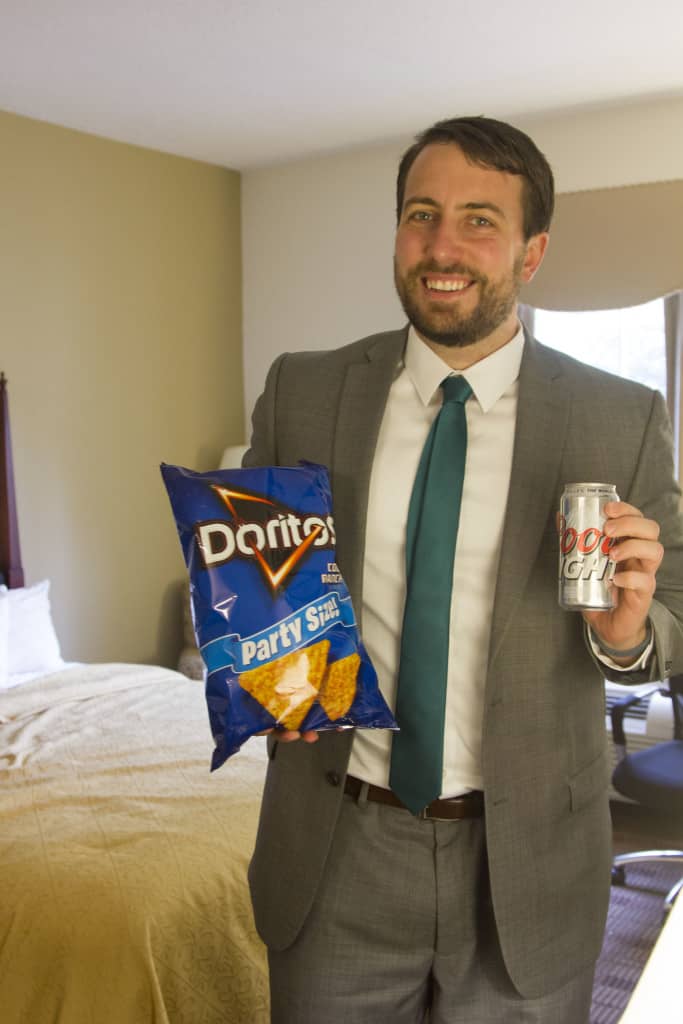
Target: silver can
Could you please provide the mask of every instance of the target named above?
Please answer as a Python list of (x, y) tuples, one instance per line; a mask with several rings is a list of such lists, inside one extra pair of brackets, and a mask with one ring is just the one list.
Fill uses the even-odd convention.
[(615, 589), (612, 582), (616, 565), (608, 555), (614, 540), (604, 535), (604, 506), (607, 502), (619, 500), (615, 485), (602, 483), (566, 483), (561, 500), (559, 524), (559, 604), (566, 610), (608, 610), (616, 606)]

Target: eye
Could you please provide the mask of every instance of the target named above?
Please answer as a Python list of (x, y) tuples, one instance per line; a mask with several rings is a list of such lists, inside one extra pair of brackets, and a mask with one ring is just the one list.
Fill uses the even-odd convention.
[(409, 214), (408, 219), (413, 221), (424, 222), (430, 222), (434, 217), (434, 212), (427, 210), (414, 210)]
[(478, 227), (492, 227), (493, 225), (491, 221), (487, 217), (476, 215), (471, 218), (471, 222)]

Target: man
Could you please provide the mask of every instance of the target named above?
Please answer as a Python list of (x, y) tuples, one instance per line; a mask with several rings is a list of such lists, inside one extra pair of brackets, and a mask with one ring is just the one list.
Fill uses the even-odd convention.
[[(351, 591), (383, 693), (396, 712), (402, 732), (273, 733), (269, 738), (270, 761), (250, 879), (257, 926), (269, 949), (273, 1024), (370, 1024), (544, 1022), (579, 1024), (588, 1020), (594, 965), (600, 949), (609, 896), (610, 831), (603, 677), (636, 683), (683, 669), (683, 533), (662, 396), (560, 356), (523, 334), (517, 318), (517, 291), (537, 273), (546, 248), (553, 203), (552, 172), (530, 138), (508, 125), (486, 118), (457, 118), (429, 128), (406, 153), (399, 168), (395, 279), (410, 329), (375, 336), (336, 351), (279, 357), (255, 410), (252, 446), (244, 464), (295, 464), (300, 457), (325, 464), (331, 469), (339, 564)], [(466, 436), (453, 455), (465, 465), (454, 559), (440, 534), (427, 540), (453, 579), (445, 625), (428, 634), (424, 663), (448, 635), (442, 734), (434, 735), (439, 782), (419, 815), (407, 809), (395, 763), (401, 735), (414, 729), (413, 700), (402, 698), (414, 578), (413, 540), (413, 484), (420, 475), (450, 375), (463, 376)], [(615, 538), (617, 603), (614, 611), (567, 613), (557, 605), (557, 511), (563, 484), (580, 480), (614, 482), (623, 501), (609, 505), (606, 532)], [(407, 763), (407, 784), (422, 772), (422, 754)], [(435, 674), (430, 668), (419, 682), (428, 695)]]

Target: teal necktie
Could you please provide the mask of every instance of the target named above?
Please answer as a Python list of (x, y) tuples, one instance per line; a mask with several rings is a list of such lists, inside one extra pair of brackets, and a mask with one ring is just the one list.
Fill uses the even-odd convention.
[(467, 429), (464, 403), (473, 391), (463, 376), (450, 376), (441, 383), (445, 398), (442, 407), (431, 428), (421, 456), (410, 501), (406, 537), (406, 567), (407, 589), (402, 634), (396, 712), (400, 731), (393, 735), (390, 778), (391, 789), (415, 815), (441, 794), (442, 784), (443, 746), (450, 627), (450, 613), (454, 557), (466, 461)]

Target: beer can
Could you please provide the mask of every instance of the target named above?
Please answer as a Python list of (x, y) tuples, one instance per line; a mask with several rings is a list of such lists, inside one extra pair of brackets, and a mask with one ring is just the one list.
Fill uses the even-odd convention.
[(619, 500), (615, 485), (603, 483), (572, 483), (565, 485), (561, 500), (559, 524), (559, 604), (566, 610), (608, 610), (616, 606), (615, 589), (612, 582), (616, 565), (608, 555), (614, 540), (604, 534), (605, 515), (604, 506), (607, 502)]

